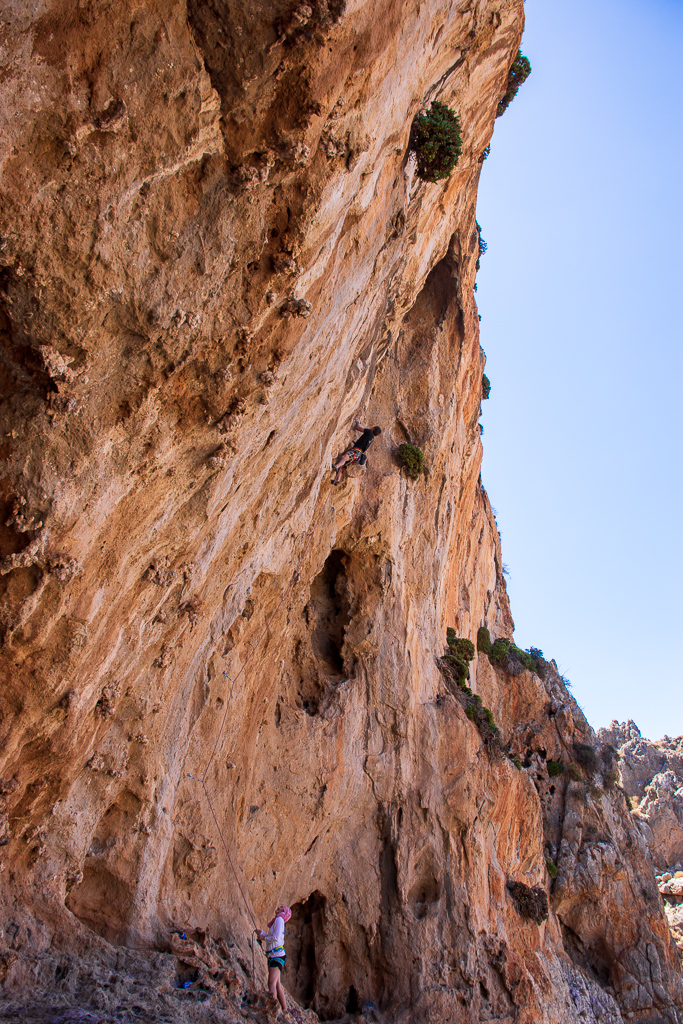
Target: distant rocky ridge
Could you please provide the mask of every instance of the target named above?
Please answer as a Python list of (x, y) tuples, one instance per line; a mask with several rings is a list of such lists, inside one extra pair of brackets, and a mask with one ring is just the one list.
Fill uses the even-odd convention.
[(613, 722), (609, 728), (599, 730), (598, 735), (601, 742), (610, 744), (618, 750), (621, 784), (631, 803), (633, 817), (650, 848), (652, 859), (657, 871), (657, 885), (664, 899), (667, 918), (678, 949), (683, 956), (683, 736), (669, 737), (653, 742), (643, 738), (637, 726), (631, 719), (624, 723)]

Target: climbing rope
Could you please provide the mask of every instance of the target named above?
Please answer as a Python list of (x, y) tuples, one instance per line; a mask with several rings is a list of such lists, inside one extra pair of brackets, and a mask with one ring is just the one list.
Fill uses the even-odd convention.
[(201, 785), (212, 817), (227, 859), (248, 914), (254, 927), (252, 935), (252, 976), (255, 981), (254, 944), (253, 934), (259, 931), (243, 888), (241, 884), (224, 836), (215, 813), (207, 785), (208, 772), (215, 758), (226, 723), (235, 686), (269, 631), (271, 625), (291, 591), (300, 578), (302, 567), (319, 520), (326, 507), (327, 499), (325, 499), (311, 525), (305, 534), (306, 540), (297, 565), (289, 583), (283, 591), (279, 602), (266, 622), (262, 631), (251, 648), (250, 652), (233, 679), (224, 672), (224, 676), (232, 684), (218, 734), (211, 753), (201, 778), (194, 777), (188, 773), (188, 777)]
[(243, 673), (267, 634), (272, 623), (293, 587), (298, 582), (305, 557), (319, 520), (326, 506), (325, 500), (306, 534), (306, 540), (301, 555), (290, 582), (283, 592), (281, 598), (254, 644), (249, 654), (233, 679), (224, 672), (223, 674), (232, 684), (220, 728), (211, 754), (202, 777), (202, 782), (206, 780), (209, 769), (215, 757), (227, 718), (235, 685), (238, 680)]
[(199, 783), (202, 787), (209, 807), (210, 812), (221, 840), (227, 859), (234, 876), (235, 880), (248, 912), (255, 930), (258, 930), (256, 923), (251, 911), (238, 877), (237, 873), (222, 832), (218, 823), (216, 816), (205, 781), (197, 778), (188, 773), (188, 777)]

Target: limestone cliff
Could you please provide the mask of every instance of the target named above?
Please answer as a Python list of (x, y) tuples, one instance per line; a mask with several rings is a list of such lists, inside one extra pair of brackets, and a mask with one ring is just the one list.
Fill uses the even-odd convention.
[(609, 729), (600, 729), (598, 735), (601, 740), (612, 745), (619, 755), (619, 780), (631, 805), (633, 817), (649, 848), (657, 873), (656, 877), (659, 890), (664, 899), (667, 918), (679, 952), (683, 957), (683, 737), (667, 737), (655, 742), (644, 739), (634, 721), (624, 723), (613, 721)]
[[(484, 624), (494, 638), (512, 635), (496, 525), (479, 477), (483, 358), (473, 288), (478, 252), (475, 205), (481, 161), (524, 25), (519, 0), (340, 0), (158, 3), (14, 1), (2, 16), (0, 363), (3, 384), (0, 561), (2, 600), (0, 971), (6, 1019), (232, 1021), (272, 1015), (251, 979), (250, 932), (281, 900), (293, 905), (285, 983), (304, 1017), (469, 1022), (682, 1021), (681, 978), (646, 845), (612, 779), (609, 760), (550, 662), (530, 671), (510, 656), (496, 666), (482, 653), (472, 663), (469, 686), (491, 711), (501, 735), (479, 723), (443, 652), (447, 627), (472, 640)], [(435, 97), (455, 108), (463, 125), (463, 156), (447, 182), (420, 182), (409, 147), (411, 121)], [(352, 469), (342, 487), (329, 484), (330, 459), (349, 444), (355, 415), (383, 427), (364, 471)], [(406, 439), (424, 449), (427, 472), (414, 482), (402, 472), (395, 451)], [(198, 781), (205, 774), (216, 822)]]

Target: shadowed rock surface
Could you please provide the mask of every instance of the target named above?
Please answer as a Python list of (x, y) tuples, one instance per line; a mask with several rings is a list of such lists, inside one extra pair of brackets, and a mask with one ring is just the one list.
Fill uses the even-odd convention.
[[(264, 1021), (276, 1018), (263, 992), (264, 966), (259, 950), (253, 979), (249, 936), (283, 900), (292, 906), (285, 980), (297, 1019), (457, 1022), (681, 1022), (681, 978), (647, 844), (614, 780), (611, 748), (598, 741), (550, 661), (528, 668), (511, 654), (497, 666), (475, 654), (466, 691), (445, 655), (446, 628), (473, 641), (484, 624), (494, 640), (513, 635), (496, 524), (480, 480), (483, 355), (473, 288), (480, 245), (474, 210), (481, 162), (524, 26), (519, 0), (228, 3), (16, 2), (4, 14), (0, 97), (0, 372), (2, 376), (0, 800), (0, 1011), (8, 1021)], [(458, 111), (464, 150), (451, 178), (436, 184), (420, 182), (408, 143), (414, 116), (437, 97)], [(383, 427), (363, 471), (352, 467), (339, 488), (330, 486), (330, 461), (352, 441), (352, 417)], [(425, 473), (410, 481), (395, 455), (405, 441), (424, 451)], [(512, 893), (536, 893), (531, 918)]]

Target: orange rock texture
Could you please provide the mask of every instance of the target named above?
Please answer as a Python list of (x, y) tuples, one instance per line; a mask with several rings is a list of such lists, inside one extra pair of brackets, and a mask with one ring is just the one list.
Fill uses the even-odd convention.
[[(2, 376), (0, 800), (0, 977), (4, 1020), (272, 1020), (260, 951), (252, 979), (250, 934), (283, 901), (293, 906), (284, 979), (297, 1019), (543, 1024), (683, 1021), (681, 978), (645, 840), (634, 825), (612, 765), (550, 661), (528, 669), (512, 650), (497, 664), (477, 653), (466, 684), (445, 651), (446, 628), (474, 641), (483, 625), (494, 639), (513, 635), (496, 524), (479, 476), (483, 358), (473, 288), (479, 244), (474, 212), (481, 161), (524, 25), (519, 0), (356, 0), (167, 2), (15, 0), (3, 16), (0, 91), (0, 372)], [(435, 98), (451, 105), (462, 123), (463, 153), (450, 179), (421, 182), (409, 144), (412, 119)], [(383, 427), (363, 469), (352, 467), (338, 488), (330, 485), (331, 460), (351, 443), (353, 418)], [(411, 481), (397, 456), (404, 441), (424, 450), (425, 473)]]

